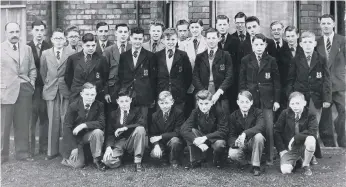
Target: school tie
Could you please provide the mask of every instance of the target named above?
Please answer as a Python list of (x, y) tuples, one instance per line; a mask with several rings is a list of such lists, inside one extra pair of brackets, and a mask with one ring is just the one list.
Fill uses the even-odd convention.
[(59, 61), (60, 59), (60, 51), (57, 51), (56, 57)]
[(299, 134), (299, 115), (297, 112), (295, 115), (295, 134)]
[(247, 119), (248, 114), (246, 113), (245, 112), (243, 116), (245, 120), (246, 117)]
[(171, 49), (168, 50), (168, 55), (169, 59), (172, 58), (173, 54), (173, 50)]
[(40, 56), (41, 48), (41, 43), (37, 43), (36, 47), (38, 56)]
[(212, 50), (210, 50), (209, 55), (209, 60), (212, 60), (214, 56), (214, 51)]
[(278, 41), (277, 40), (276, 45), (277, 50), (281, 49), (280, 48), (280, 42)]
[(75, 50), (76, 50), (76, 46), (74, 45), (72, 46), (71, 44), (72, 49)]
[(198, 43), (197, 39), (195, 39), (193, 40), (194, 46), (195, 51), (196, 51), (198, 47)]
[(88, 114), (90, 110), (90, 104), (86, 104), (84, 108), (85, 108), (85, 112), (87, 118), (88, 116)]
[(156, 52), (157, 42), (154, 42), (152, 46), (152, 52), (155, 53)]
[(331, 42), (328, 36), (327, 41), (327, 46), (326, 44), (327, 53), (328, 58), (330, 53), (331, 47)]
[(125, 44), (121, 44), (120, 49), (121, 47), (121, 55), (124, 51), (125, 53)]
[(221, 44), (224, 45), (225, 43), (225, 34), (221, 34)]
[(104, 51), (105, 46), (104, 42), (101, 46), (102, 46), (102, 51)]
[(261, 58), (263, 57), (259, 56), (258, 56), (257, 60), (258, 58), (258, 66), (260, 67), (261, 62)]
[(306, 57), (308, 65), (310, 68), (311, 58), (313, 56), (309, 55)]
[(91, 65), (92, 55), (91, 54), (87, 54), (86, 60), (86, 64), (89, 69), (90, 63)]
[(290, 51), (292, 52), (296, 50), (292, 47), (290, 47)]
[(13, 45), (13, 50), (16, 51), (17, 51), (17, 47), (14, 43)]
[(240, 40), (242, 43), (245, 39), (245, 35), (244, 34), (240, 34)]
[(167, 123), (169, 115), (169, 112), (164, 112), (163, 119), (164, 117), (164, 122)]
[(128, 112), (129, 111), (124, 111), (123, 120), (123, 126), (125, 126), (127, 124)]
[(133, 57), (136, 58), (137, 58), (138, 54), (138, 51), (137, 50), (133, 52)]

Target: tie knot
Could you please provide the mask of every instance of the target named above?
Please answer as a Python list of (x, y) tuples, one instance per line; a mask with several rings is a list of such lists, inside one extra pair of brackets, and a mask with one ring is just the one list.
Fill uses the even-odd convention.
[(276, 44), (279, 49), (280, 47), (280, 42), (278, 41), (276, 41)]
[(17, 49), (17, 47), (14, 43), (13, 45), (13, 50), (16, 51)]
[(126, 110), (124, 110), (124, 115), (127, 115), (128, 113), (128, 111)]
[(91, 54), (87, 54), (87, 58), (89, 61), (92, 57), (92, 55)]
[(37, 43), (36, 47), (41, 48), (41, 43)]
[(193, 42), (195, 44), (198, 42), (197, 39), (194, 39)]
[(57, 51), (57, 55), (61, 54), (60, 53), (60, 51)]
[(174, 50), (170, 49), (168, 51), (169, 58), (171, 58), (173, 55), (173, 51)]
[(221, 34), (221, 37), (224, 38), (225, 38), (225, 35), (227, 34)]
[(102, 46), (103, 49), (105, 46), (105, 44), (103, 42), (101, 46)]
[(257, 56), (258, 61), (260, 62), (262, 58), (261, 56)]
[(76, 50), (76, 46), (74, 45), (72, 46), (71, 46), (73, 50)]
[(290, 47), (290, 51), (295, 51), (294, 47)]
[(121, 48), (125, 48), (125, 44), (121, 44), (120, 46)]
[(89, 110), (90, 106), (90, 104), (86, 104), (85, 107), (86, 110)]
[(136, 59), (138, 55), (138, 51), (137, 50), (133, 52), (133, 55)]
[(243, 117), (244, 116), (245, 119), (247, 117), (248, 113), (244, 113)]
[(209, 58), (213, 58), (214, 54), (214, 50), (210, 50), (209, 54)]
[(310, 55), (309, 55), (306, 57), (308, 62), (309, 61), (310, 61), (312, 56)]

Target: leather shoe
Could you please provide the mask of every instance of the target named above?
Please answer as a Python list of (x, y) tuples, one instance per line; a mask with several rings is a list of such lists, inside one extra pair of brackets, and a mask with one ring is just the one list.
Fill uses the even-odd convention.
[(47, 155), (45, 158), (45, 160), (51, 160), (58, 156), (59, 155), (55, 155), (49, 156)]
[(171, 165), (173, 169), (177, 169), (178, 168), (178, 164), (176, 163), (172, 164)]
[(304, 171), (304, 175), (309, 176), (313, 175), (312, 174), (312, 172), (309, 166), (305, 166), (303, 167)]
[(191, 169), (200, 168), (201, 166), (201, 162), (190, 162), (189, 164), (185, 166), (185, 169)]
[(145, 170), (141, 163), (137, 163), (136, 162), (135, 167), (136, 172), (141, 172)]
[(94, 162), (96, 168), (100, 171), (105, 171), (107, 169), (105, 164), (103, 163), (99, 160)]
[(260, 176), (261, 174), (261, 172), (260, 167), (256, 166), (254, 166), (253, 169), (253, 175), (256, 176)]
[(310, 162), (311, 165), (317, 165), (318, 163), (318, 162), (315, 156), (313, 156)]

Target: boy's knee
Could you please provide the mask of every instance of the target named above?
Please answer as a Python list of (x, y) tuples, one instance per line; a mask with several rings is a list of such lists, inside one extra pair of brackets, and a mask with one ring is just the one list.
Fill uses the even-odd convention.
[(93, 135), (96, 136), (103, 136), (104, 134), (104, 132), (102, 130), (98, 129), (94, 129), (92, 132)]
[(257, 143), (263, 144), (265, 140), (264, 136), (260, 133), (257, 133), (254, 137), (254, 141)]
[(143, 126), (139, 126), (135, 128), (134, 133), (136, 134), (145, 135), (146, 133), (145, 128)]
[(240, 150), (236, 149), (234, 149), (230, 148), (228, 154), (228, 158), (230, 158), (230, 159), (235, 161), (240, 160), (240, 156), (241, 158), (240, 154)]
[(219, 151), (225, 148), (226, 146), (226, 142), (223, 140), (218, 140), (214, 143), (215, 151)]
[(177, 137), (173, 137), (172, 139), (171, 137), (170, 143), (169, 141), (170, 146), (174, 147), (178, 146), (182, 144), (182, 141)]
[(304, 142), (305, 148), (309, 151), (315, 151), (316, 143), (316, 139), (312, 136), (308, 136), (307, 138), (306, 136), (305, 144)]
[(292, 165), (288, 164), (284, 164), (280, 166), (281, 172), (284, 174), (288, 174), (292, 173), (293, 167)]

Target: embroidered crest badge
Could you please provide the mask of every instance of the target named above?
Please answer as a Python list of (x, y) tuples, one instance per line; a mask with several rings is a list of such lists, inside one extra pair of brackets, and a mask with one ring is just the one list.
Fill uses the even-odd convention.
[(146, 69), (144, 69), (144, 76), (148, 76), (148, 70)]
[(266, 79), (270, 79), (271, 77), (270, 73), (265, 73), (265, 77)]
[(182, 72), (182, 66), (179, 67), (179, 72)]
[(322, 72), (317, 72), (316, 77), (317, 78), (322, 78)]
[(100, 75), (98, 71), (96, 74), (96, 78), (99, 79), (100, 77)]
[(224, 71), (225, 70), (225, 66), (226, 65), (222, 64), (220, 66), (220, 71)]

